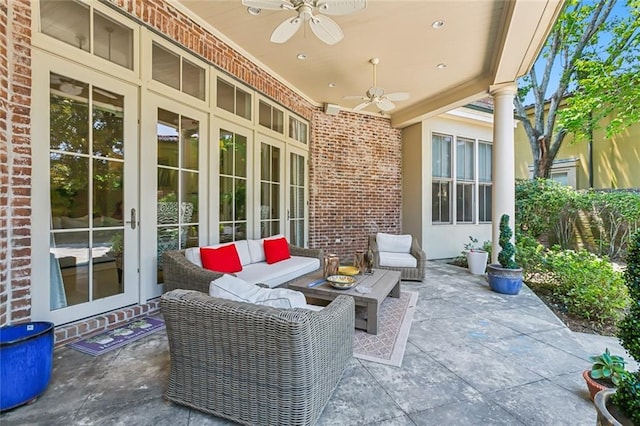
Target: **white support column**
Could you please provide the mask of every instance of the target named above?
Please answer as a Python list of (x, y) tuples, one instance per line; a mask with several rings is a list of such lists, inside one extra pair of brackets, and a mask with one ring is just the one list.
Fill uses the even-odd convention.
[(494, 99), (493, 149), (492, 164), (492, 253), (492, 263), (497, 263), (497, 258), (500, 248), (498, 243), (499, 237), (499, 225), (501, 216), (507, 213), (510, 217), (510, 225), (515, 237), (515, 165), (513, 100), (517, 92), (517, 86), (515, 82), (509, 82), (490, 86), (490, 93)]

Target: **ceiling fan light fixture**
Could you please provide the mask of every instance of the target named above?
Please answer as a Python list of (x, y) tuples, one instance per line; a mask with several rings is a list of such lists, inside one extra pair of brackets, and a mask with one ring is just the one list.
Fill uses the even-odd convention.
[(251, 15), (256, 16), (260, 14), (261, 13), (261, 9), (257, 7), (253, 7), (249, 6), (251, 7), (247, 7), (247, 12)]

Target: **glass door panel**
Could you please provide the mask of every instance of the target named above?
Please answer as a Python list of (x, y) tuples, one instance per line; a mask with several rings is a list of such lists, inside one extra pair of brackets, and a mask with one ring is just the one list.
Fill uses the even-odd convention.
[[(125, 177), (125, 169), (129, 159), (125, 157), (125, 96), (109, 88), (108, 84), (93, 84), (52, 72), (49, 75), (49, 201), (51, 216), (49, 233), (50, 289), (50, 310), (54, 311), (88, 303), (95, 307), (83, 308), (82, 312), (94, 313), (98, 310), (121, 306), (136, 301), (133, 281), (126, 291), (125, 280), (127, 268), (137, 269), (135, 257), (127, 255), (124, 242), (126, 226), (123, 215), (126, 185), (136, 188), (135, 178), (130, 183)], [(118, 301), (96, 304), (98, 300), (111, 298), (119, 295)], [(132, 258), (130, 262), (123, 262), (126, 257)], [(131, 155), (133, 162), (137, 156)]]
[(281, 148), (268, 143), (262, 142), (260, 150), (260, 217), (260, 237), (263, 238), (281, 233), (281, 211), (282, 207), (280, 202), (281, 198), (282, 184), (281, 161), (282, 163)]
[(227, 242), (247, 239), (247, 137), (229, 130), (219, 129), (219, 170), (219, 230), (218, 234), (219, 242)]
[(157, 283), (163, 283), (162, 268), (162, 253), (167, 250), (179, 250), (198, 245), (199, 207), (200, 190), (199, 186), (200, 136), (200, 121), (179, 113), (158, 107), (156, 130), (157, 160), (157, 197), (156, 246)]
[(307, 184), (306, 153), (301, 151), (299, 152), (290, 151), (289, 156), (289, 174), (288, 178), (289, 182), (289, 188), (288, 215), (289, 223), (288, 236), (291, 243), (298, 246), (305, 247), (307, 243)]

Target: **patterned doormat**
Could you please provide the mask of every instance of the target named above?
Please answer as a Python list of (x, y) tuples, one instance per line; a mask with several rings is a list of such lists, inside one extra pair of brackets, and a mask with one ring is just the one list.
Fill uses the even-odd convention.
[[(419, 293), (410, 291), (401, 291), (400, 298), (387, 297), (379, 308), (379, 327), (377, 335), (368, 334), (363, 330), (355, 330), (353, 356), (361, 359), (399, 367), (401, 365)], [(356, 316), (366, 314), (366, 310), (356, 309)]]
[(165, 324), (163, 320), (158, 318), (142, 317), (118, 328), (69, 344), (68, 346), (84, 353), (94, 356), (101, 355), (112, 350), (123, 346), (131, 342), (145, 337), (157, 331), (165, 328)]

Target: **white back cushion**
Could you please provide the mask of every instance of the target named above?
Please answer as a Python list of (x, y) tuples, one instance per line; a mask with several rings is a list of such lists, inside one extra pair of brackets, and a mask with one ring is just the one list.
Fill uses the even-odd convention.
[(264, 251), (263, 241), (269, 239), (267, 240), (282, 238), (283, 236), (282, 234), (278, 234), (273, 236), (258, 240), (247, 240), (248, 248), (250, 255), (251, 263), (265, 262), (266, 259)]
[[(239, 257), (242, 266), (245, 266), (251, 263), (251, 258), (248, 245), (246, 240), (241, 240), (234, 242), (228, 243), (224, 243), (211, 246), (204, 246), (207, 248), (217, 248), (225, 246), (232, 244), (235, 244)], [(185, 258), (194, 264), (200, 267), (203, 267), (201, 260), (200, 251), (200, 247), (193, 247), (185, 250)]]
[(409, 253), (411, 248), (412, 239), (412, 235), (397, 235), (382, 233), (377, 233), (376, 238), (379, 252), (407, 253)]
[(225, 299), (250, 303), (278, 308), (284, 308), (307, 307), (304, 295), (300, 292), (292, 290), (280, 288), (274, 289), (262, 288), (231, 275), (226, 274), (221, 277), (211, 282), (209, 292), (211, 296)]

